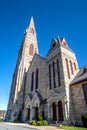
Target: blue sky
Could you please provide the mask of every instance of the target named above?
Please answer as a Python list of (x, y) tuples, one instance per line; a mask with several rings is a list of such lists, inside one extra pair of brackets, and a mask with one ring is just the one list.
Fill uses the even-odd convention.
[(18, 51), (23, 37), (24, 32), (26, 28), (29, 23), (31, 16), (33, 16), (35, 24), (37, 35), (39, 49), (39, 53), (43, 56), (45, 56), (50, 47), (52, 38), (56, 38), (59, 34), (60, 37), (65, 37), (67, 41), (69, 46), (76, 54), (78, 61), (79, 66), (82, 66), (87, 64), (87, 59), (86, 61), (87, 53), (87, 39), (86, 41), (87, 35), (87, 0), (0, 0), (0, 109), (6, 109), (8, 101), (10, 90), (12, 78), (13, 73), (16, 63)]

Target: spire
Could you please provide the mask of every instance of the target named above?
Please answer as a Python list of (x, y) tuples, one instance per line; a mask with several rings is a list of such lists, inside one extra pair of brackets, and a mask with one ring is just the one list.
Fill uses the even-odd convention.
[(26, 32), (29, 32), (33, 34), (36, 34), (34, 22), (33, 15), (30, 20), (30, 22), (26, 30)]
[(59, 34), (57, 39), (60, 44), (61, 42), (61, 38), (60, 40)]

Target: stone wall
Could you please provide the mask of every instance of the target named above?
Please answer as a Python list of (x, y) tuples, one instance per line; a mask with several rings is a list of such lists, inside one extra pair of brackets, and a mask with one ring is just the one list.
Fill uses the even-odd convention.
[(84, 98), (83, 87), (82, 89), (82, 84), (87, 83), (87, 81), (85, 82), (84, 82), (74, 85), (70, 87), (72, 98), (73, 106), (74, 114), (73, 112), (75, 120), (80, 126), (82, 123), (81, 117), (83, 113), (84, 114), (87, 113), (87, 108), (86, 103)]

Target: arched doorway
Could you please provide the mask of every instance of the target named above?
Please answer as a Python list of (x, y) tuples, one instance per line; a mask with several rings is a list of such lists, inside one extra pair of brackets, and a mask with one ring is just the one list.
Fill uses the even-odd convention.
[(38, 120), (38, 107), (35, 107), (35, 119)]
[(53, 117), (53, 121), (57, 121), (56, 109), (56, 105), (54, 101), (52, 104), (52, 107)]
[(58, 116), (59, 122), (62, 121), (63, 121), (63, 111), (62, 102), (60, 100), (58, 103), (58, 112), (59, 118)]
[(30, 108), (27, 108), (27, 116), (26, 121), (30, 120)]

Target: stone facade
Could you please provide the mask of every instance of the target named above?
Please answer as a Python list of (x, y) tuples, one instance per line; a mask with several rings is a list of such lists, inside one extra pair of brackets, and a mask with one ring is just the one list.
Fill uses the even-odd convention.
[[(51, 46), (45, 58), (39, 55), (38, 52), (38, 47), (37, 42), (36, 33), (34, 25), (33, 18), (31, 18), (30, 24), (26, 30), (23, 41), (21, 47), (19, 51), (17, 63), (16, 68), (14, 72), (11, 90), (10, 95), (6, 117), (7, 121), (12, 121), (18, 117), (19, 112), (21, 112), (21, 117), (24, 122), (29, 121), (36, 118), (36, 114), (38, 113), (38, 118), (40, 115), (41, 111), (44, 111), (45, 119), (46, 119), (51, 123), (57, 123), (61, 122), (66, 123), (66, 122), (71, 123), (73, 123), (73, 121), (77, 121), (78, 123), (82, 124), (81, 119), (81, 115), (86, 112), (87, 112), (87, 108), (84, 104), (82, 107), (82, 103), (85, 103), (85, 100), (83, 90), (82, 91), (80, 84), (79, 86), (74, 84), (75, 78), (81, 70), (78, 68), (78, 64), (77, 59), (74, 52), (70, 49), (65, 39), (66, 38), (57, 38), (52, 40)], [(78, 107), (80, 107), (81, 106), (81, 109), (79, 113), (78, 111)], [(77, 98), (76, 96), (79, 91), (80, 91)]]

